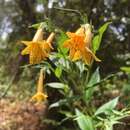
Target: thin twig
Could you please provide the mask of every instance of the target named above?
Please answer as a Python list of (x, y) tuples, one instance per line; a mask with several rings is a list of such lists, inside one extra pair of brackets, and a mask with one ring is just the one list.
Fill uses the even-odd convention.
[(17, 74), (16, 72), (8, 85), (6, 89), (0, 98), (1, 99), (5, 97), (12, 86), (13, 83), (16, 77), (16, 73)]
[(55, 9), (63, 11), (73, 12), (79, 14), (82, 18), (82, 15), (80, 11), (72, 9), (64, 8), (56, 7), (52, 7)]

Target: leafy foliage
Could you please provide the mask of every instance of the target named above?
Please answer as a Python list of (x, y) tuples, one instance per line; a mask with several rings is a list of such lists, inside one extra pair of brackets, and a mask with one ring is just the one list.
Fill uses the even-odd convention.
[(95, 113), (95, 115), (101, 114), (102, 113), (106, 113), (106, 114), (111, 111), (115, 108), (118, 102), (119, 97), (118, 97), (114, 99), (105, 104), (99, 108), (98, 109)]
[(96, 52), (98, 49), (99, 51), (99, 49), (103, 35), (106, 30), (108, 26), (111, 22), (107, 22), (109, 23), (106, 23), (99, 28), (98, 33), (93, 39), (93, 45), (92, 43), (93, 47), (93, 51)]
[(78, 123), (79, 126), (81, 130), (94, 130), (94, 125), (93, 125), (91, 117), (87, 116), (82, 113), (77, 109), (76, 110), (76, 114), (77, 118), (75, 119)]

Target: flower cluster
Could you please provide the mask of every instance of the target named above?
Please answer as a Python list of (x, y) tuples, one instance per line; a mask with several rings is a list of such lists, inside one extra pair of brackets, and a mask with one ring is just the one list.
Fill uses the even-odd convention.
[(69, 56), (71, 60), (72, 58), (72, 61), (75, 61), (81, 59), (87, 64), (89, 64), (87, 65), (91, 64), (93, 59), (97, 60), (95, 61), (100, 61), (91, 50), (91, 46), (92, 40), (93, 35), (91, 31), (91, 26), (88, 24), (86, 24), (82, 26), (74, 33), (70, 32), (67, 32), (67, 34), (69, 38), (69, 39), (64, 42), (64, 47), (68, 48), (69, 50)]
[(46, 59), (49, 55), (50, 50), (53, 49), (51, 44), (54, 37), (54, 33), (51, 33), (47, 39), (48, 40), (43, 40), (43, 32), (41, 27), (40, 29), (38, 29), (32, 41), (22, 41), (22, 43), (24, 43), (27, 47), (20, 53), (23, 55), (29, 54), (29, 60), (30, 64), (37, 64), (41, 62), (41, 61)]
[[(86, 64), (90, 66), (94, 59), (95, 60), (99, 62), (100, 62), (100, 59), (96, 57), (94, 53), (92, 51), (91, 47), (93, 34), (91, 29), (91, 25), (89, 24), (84, 24), (86, 25), (82, 25), (76, 32), (67, 32), (68, 39), (64, 41), (63, 46), (64, 48), (68, 48), (69, 50), (69, 56), (70, 60), (74, 61), (81, 60)], [(52, 32), (46, 40), (44, 40), (43, 35), (44, 33), (42, 28), (38, 28), (38, 29), (32, 41), (23, 41), (21, 42), (27, 46), (21, 53), (23, 55), (29, 54), (29, 63), (32, 64), (37, 64), (41, 62), (42, 60), (46, 60), (48, 58), (51, 51), (53, 49), (52, 44), (53, 38), (54, 40), (55, 33)], [(38, 83), (37, 88), (37, 92), (32, 98), (32, 100), (36, 100), (36, 101), (40, 102), (46, 99), (47, 97), (47, 96), (43, 91), (43, 78), (44, 80), (43, 74), (43, 70), (40, 70), (40, 74)]]

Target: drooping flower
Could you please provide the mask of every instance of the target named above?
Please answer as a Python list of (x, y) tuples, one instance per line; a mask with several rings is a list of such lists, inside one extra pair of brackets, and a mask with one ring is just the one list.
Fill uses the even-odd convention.
[(82, 26), (74, 33), (70, 32), (67, 32), (68, 38), (69, 36), (69, 39), (65, 41), (63, 45), (64, 47), (69, 49), (69, 56), (72, 61), (75, 61), (81, 59), (87, 64), (89, 64), (87, 65), (91, 64), (93, 59), (94, 59), (99, 62), (100, 61), (91, 50), (91, 46), (92, 40), (93, 35), (91, 31), (91, 26), (88, 24), (86, 24)]
[(31, 98), (31, 101), (34, 101), (41, 102), (45, 100), (47, 99), (45, 98), (49, 97), (45, 94), (43, 88), (44, 90), (43, 86), (43, 82), (44, 78), (43, 74), (43, 70), (41, 68), (40, 73), (37, 87), (37, 91), (35, 95)]
[(54, 33), (51, 33), (47, 39), (48, 40), (43, 40), (43, 32), (42, 28), (39, 28), (36, 33), (32, 41), (23, 41), (21, 42), (27, 46), (21, 53), (23, 55), (29, 54), (29, 63), (31, 64), (35, 64), (39, 63), (43, 60), (44, 60), (48, 57), (51, 50), (52, 49), (53, 49), (52, 45), (51, 44), (54, 37)]

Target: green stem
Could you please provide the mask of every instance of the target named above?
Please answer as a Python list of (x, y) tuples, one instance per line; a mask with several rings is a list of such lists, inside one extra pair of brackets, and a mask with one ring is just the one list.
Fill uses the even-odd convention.
[(63, 11), (73, 12), (80, 15), (81, 18), (82, 16), (82, 15), (80, 11), (72, 9), (64, 8), (54, 7), (52, 8), (57, 9)]
[(87, 86), (85, 85), (88, 84), (91, 73), (91, 71), (92, 65), (88, 67), (88, 69), (85, 81), (84, 83), (86, 83), (83, 85)]
[(16, 76), (17, 72), (16, 72), (11, 80), (8, 85), (6, 89), (0, 98), (0, 99), (5, 97), (12, 86), (13, 83)]

